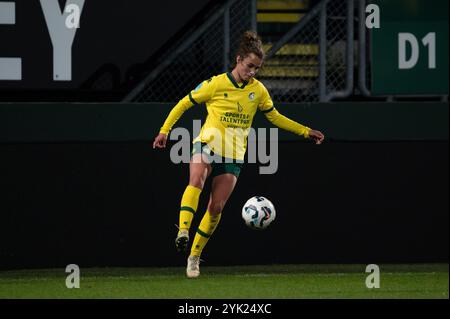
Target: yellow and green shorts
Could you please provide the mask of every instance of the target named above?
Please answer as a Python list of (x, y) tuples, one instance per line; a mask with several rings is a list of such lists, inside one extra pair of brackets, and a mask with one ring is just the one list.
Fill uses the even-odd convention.
[(238, 177), (243, 166), (244, 161), (240, 160), (232, 159), (223, 157), (216, 154), (210, 149), (207, 143), (199, 142), (195, 142), (193, 145), (192, 156), (196, 154), (200, 154), (202, 153), (206, 155), (211, 165), (212, 170), (211, 174), (213, 177), (216, 176), (228, 173), (232, 174)]

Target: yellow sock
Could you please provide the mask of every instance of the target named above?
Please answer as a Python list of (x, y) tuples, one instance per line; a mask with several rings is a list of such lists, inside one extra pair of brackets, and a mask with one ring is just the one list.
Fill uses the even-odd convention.
[(190, 228), (193, 217), (197, 209), (199, 200), (200, 194), (202, 190), (199, 188), (189, 185), (186, 188), (182, 197), (180, 210), (179, 221), (179, 228), (180, 230), (184, 229), (187, 230)]
[(211, 236), (215, 230), (221, 218), (221, 214), (213, 216), (207, 211), (206, 211), (199, 226), (194, 239), (191, 249), (191, 255), (200, 256), (206, 244)]

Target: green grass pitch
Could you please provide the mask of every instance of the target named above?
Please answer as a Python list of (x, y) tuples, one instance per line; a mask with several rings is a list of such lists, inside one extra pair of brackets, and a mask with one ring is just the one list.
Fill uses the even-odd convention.
[(380, 264), (380, 288), (368, 289), (365, 284), (367, 276), (365, 265), (322, 265), (269, 265), (259, 266), (201, 267), (201, 278), (188, 280), (185, 276), (185, 269), (181, 267), (159, 268), (84, 268), (80, 265), (80, 288), (67, 289), (65, 269), (22, 270), (8, 271), (0, 271), (0, 298), (14, 299), (23, 298), (80, 298), (89, 299), (104, 298), (195, 299), (244, 299), (248, 298), (269, 299), (279, 299), (283, 298), (302, 299), (336, 298), (341, 299), (370, 299), (374, 298), (389, 299), (449, 299), (449, 264)]

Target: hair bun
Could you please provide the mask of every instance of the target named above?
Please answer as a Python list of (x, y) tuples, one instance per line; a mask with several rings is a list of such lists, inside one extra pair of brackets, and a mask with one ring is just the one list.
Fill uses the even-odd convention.
[(257, 56), (261, 59), (264, 59), (264, 53), (262, 47), (262, 41), (260, 37), (258, 36), (256, 32), (249, 30), (243, 33), (239, 47), (236, 56), (241, 56), (239, 57), (243, 58), (247, 57), (251, 52)]
[(256, 33), (257, 32), (251, 31), (246, 31), (245, 33), (244, 31), (243, 38), (244, 40), (249, 41), (261, 42), (260, 38), (259, 37)]

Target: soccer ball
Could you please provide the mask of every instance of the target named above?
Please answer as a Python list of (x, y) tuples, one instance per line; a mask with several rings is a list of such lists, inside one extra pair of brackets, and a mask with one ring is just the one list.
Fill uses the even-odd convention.
[(269, 200), (264, 197), (260, 196), (254, 196), (248, 200), (245, 204), (242, 209), (242, 217), (248, 227), (258, 230), (262, 230), (268, 227), (274, 220), (276, 216), (276, 212), (274, 206)]

